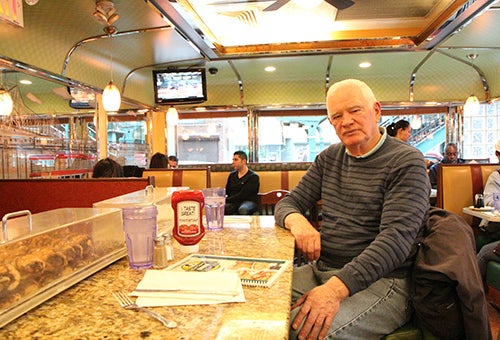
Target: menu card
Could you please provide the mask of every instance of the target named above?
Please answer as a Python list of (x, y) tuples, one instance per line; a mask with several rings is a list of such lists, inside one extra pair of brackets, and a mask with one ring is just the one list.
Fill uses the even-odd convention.
[(245, 286), (265, 287), (269, 288), (285, 270), (291, 261), (285, 260), (262, 258), (234, 257), (228, 256), (192, 254), (164, 270), (170, 271), (187, 272), (236, 272), (241, 280), (241, 284)]

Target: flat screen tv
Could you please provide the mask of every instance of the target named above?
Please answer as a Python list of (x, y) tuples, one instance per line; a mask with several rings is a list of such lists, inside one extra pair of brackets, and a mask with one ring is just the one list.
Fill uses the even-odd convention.
[(206, 76), (205, 69), (201, 68), (197, 68), (195, 69), (179, 69), (157, 70), (153, 70), (153, 74), (155, 97), (155, 102), (158, 104), (165, 104), (200, 103), (207, 100), (206, 83)]
[(80, 88), (76, 87), (68, 87), (68, 91), (71, 97), (69, 101), (70, 107), (76, 109), (91, 109), (96, 107), (96, 99), (95, 94), (93, 91)]

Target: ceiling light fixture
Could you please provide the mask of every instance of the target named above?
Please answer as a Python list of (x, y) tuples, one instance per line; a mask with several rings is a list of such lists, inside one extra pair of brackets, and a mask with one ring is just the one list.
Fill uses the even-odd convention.
[(273, 72), (277, 69), (273, 66), (268, 66), (263, 69), (267, 72)]
[(371, 67), (371, 63), (369, 62), (361, 62), (358, 66), (361, 68), (367, 68)]
[(10, 116), (13, 110), (13, 102), (11, 94), (10, 94), (8, 86), (3, 84), (3, 72), (0, 72), (0, 116)]
[[(102, 96), (102, 101), (104, 109), (108, 112), (116, 112), (120, 109), (121, 101), (121, 96), (120, 91), (117, 86), (113, 82), (113, 64), (112, 49), (111, 45), (110, 60), (110, 81), (108, 85), (104, 88)], [(106, 26), (105, 31), (108, 33), (111, 43), (112, 41), (112, 34), (116, 33), (116, 28), (113, 26)], [(106, 28), (110, 28), (107, 32)]]
[(30, 6), (36, 5), (39, 1), (40, 0), (25, 0), (25, 3), (29, 5)]
[(12, 113), (13, 107), (13, 101), (11, 96), (7, 88), (5, 88), (2, 86), (0, 86), (0, 116), (8, 116)]
[(421, 128), (422, 126), (422, 119), (421, 115), (416, 115), (412, 117), (412, 121), (411, 121), (410, 125), (412, 129), (417, 130)]
[(166, 121), (168, 126), (174, 126), (178, 125), (179, 118), (177, 109), (175, 107), (171, 106), (168, 110), (166, 116)]
[[(471, 94), (467, 99), (464, 106), (464, 112), (468, 115), (476, 115), (479, 113), (480, 109), (480, 103), (477, 97), (472, 93)], [(472, 54), (468, 54), (467, 57), (471, 61), (471, 65), (474, 70), (474, 61), (478, 56), (479, 55), (474, 53)]]

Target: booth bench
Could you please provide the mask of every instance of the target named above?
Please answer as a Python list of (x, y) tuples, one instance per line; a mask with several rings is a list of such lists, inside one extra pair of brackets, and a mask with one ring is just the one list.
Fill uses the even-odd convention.
[(143, 189), (149, 184), (149, 180), (145, 178), (87, 178), (85, 179), (10, 179), (0, 180), (0, 218), (9, 213), (24, 210), (28, 210), (33, 214), (49, 210), (68, 207), (92, 207), (93, 203), (125, 194)]

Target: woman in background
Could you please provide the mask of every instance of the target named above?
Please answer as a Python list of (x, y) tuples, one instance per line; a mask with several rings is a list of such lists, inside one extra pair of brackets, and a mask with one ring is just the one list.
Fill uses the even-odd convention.
[(124, 177), (124, 173), (123, 168), (119, 163), (112, 159), (108, 157), (100, 160), (95, 164), (93, 169), (92, 178), (101, 178)]
[(390, 124), (387, 128), (387, 133), (391, 136), (396, 138), (399, 139), (405, 143), (407, 143), (411, 135), (411, 127), (409, 122), (405, 120), (399, 120), (398, 122)]
[(167, 168), (168, 166), (168, 160), (165, 154), (158, 152), (151, 157), (149, 169), (155, 168)]

